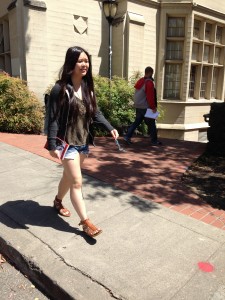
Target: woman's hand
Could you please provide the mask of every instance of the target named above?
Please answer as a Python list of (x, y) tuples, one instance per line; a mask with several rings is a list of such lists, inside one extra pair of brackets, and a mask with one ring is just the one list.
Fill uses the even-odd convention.
[(114, 129), (110, 132), (111, 134), (115, 140), (119, 137), (118, 131), (115, 129)]
[(50, 155), (54, 158), (56, 158), (60, 159), (60, 152), (57, 150), (53, 150), (49, 151)]

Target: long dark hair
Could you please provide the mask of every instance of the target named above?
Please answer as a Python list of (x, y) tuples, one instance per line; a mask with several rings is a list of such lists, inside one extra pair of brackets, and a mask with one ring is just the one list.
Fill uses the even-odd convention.
[(83, 52), (87, 55), (89, 62), (89, 68), (86, 75), (83, 77), (81, 86), (82, 90), (83, 101), (86, 108), (86, 126), (90, 120), (94, 115), (96, 111), (97, 106), (96, 101), (94, 90), (94, 84), (92, 74), (92, 66), (90, 56), (88, 52), (84, 49), (78, 46), (68, 48), (66, 54), (65, 61), (60, 71), (58, 83), (60, 84), (61, 88), (59, 95), (59, 99), (58, 112), (59, 114), (62, 107), (67, 107), (67, 103), (65, 103), (66, 98), (65, 93), (66, 89), (68, 90), (70, 97), (70, 105), (69, 124), (75, 125), (79, 111), (77, 100), (74, 93), (73, 86), (71, 79), (72, 70), (73, 71), (81, 53)]

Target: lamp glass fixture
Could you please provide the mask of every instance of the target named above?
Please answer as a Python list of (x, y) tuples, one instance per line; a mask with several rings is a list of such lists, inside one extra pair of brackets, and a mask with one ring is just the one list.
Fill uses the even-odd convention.
[(117, 7), (118, 5), (116, 1), (114, 0), (105, 0), (107, 1), (103, 1), (103, 10), (106, 18), (111, 18), (112, 20), (115, 16), (117, 12)]

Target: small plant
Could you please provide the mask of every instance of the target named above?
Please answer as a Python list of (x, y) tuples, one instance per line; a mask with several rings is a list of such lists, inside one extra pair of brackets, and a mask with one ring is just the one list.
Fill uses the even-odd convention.
[(95, 91), (98, 105), (100, 109), (113, 126), (118, 129), (121, 133), (131, 124), (134, 119), (135, 113), (133, 106), (133, 99), (134, 89), (132, 85), (126, 80), (120, 77), (114, 76), (110, 83), (108, 78), (103, 77), (99, 76), (95, 76), (94, 79), (95, 87)]
[(0, 131), (4, 132), (17, 133), (23, 133), (38, 134), (42, 132), (43, 127), (44, 111), (43, 106), (33, 92), (29, 90), (25, 82), (20, 79), (8, 76), (4, 74), (0, 74), (0, 112), (1, 110), (0, 119)]

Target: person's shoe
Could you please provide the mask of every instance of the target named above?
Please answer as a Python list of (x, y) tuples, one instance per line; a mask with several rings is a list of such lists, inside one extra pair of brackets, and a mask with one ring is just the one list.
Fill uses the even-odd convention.
[(80, 221), (79, 226), (82, 226), (83, 228), (83, 230), (88, 236), (93, 237), (94, 237), (100, 234), (101, 232), (102, 234), (102, 229), (99, 228), (92, 224), (90, 220), (88, 219), (87, 219), (83, 221)]
[(129, 145), (131, 145), (132, 144), (131, 139), (127, 138), (129, 137), (124, 136), (124, 141)]
[(156, 142), (151, 142), (151, 145), (154, 146), (162, 145), (162, 142), (158, 141), (154, 141)]
[(58, 199), (56, 195), (55, 198), (55, 199), (53, 203), (53, 206), (59, 214), (65, 217), (70, 217), (71, 215), (70, 211), (62, 205), (62, 200)]

